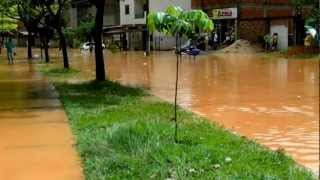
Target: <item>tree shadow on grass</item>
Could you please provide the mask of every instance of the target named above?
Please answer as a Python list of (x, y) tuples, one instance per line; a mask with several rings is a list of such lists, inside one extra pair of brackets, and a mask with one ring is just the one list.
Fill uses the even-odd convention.
[(70, 103), (74, 106), (84, 107), (86, 109), (96, 109), (100, 108), (104, 109), (114, 105), (120, 105), (121, 101), (127, 98), (134, 98), (146, 95), (142, 89), (123, 86), (116, 82), (109, 81), (101, 82), (91, 81), (93, 82), (89, 82), (76, 84), (60, 83), (56, 83), (55, 86), (58, 90), (60, 94), (60, 97), (64, 103)]
[(65, 93), (70, 95), (74, 94), (83, 95), (99, 96), (103, 95), (120, 96), (141, 96), (145, 95), (145, 94), (142, 89), (123, 86), (116, 82), (109, 81), (101, 82), (91, 81), (91, 82), (75, 84), (60, 83), (56, 83), (56, 86), (59, 90), (59, 92)]

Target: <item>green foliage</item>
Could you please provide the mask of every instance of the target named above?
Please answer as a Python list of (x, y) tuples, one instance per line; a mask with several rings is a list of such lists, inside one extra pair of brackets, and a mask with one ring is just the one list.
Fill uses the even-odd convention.
[[(169, 120), (169, 114), (172, 110), (172, 105), (145, 94), (142, 90), (124, 86), (108, 81), (102, 83), (66, 84), (55, 84), (68, 115), (72, 129), (76, 137), (77, 142), (76, 146), (81, 156), (85, 175), (87, 180), (106, 179), (233, 179), (287, 179), (294, 180), (307, 179), (315, 179), (309, 172), (297, 165), (289, 158), (280, 152), (274, 152), (260, 146), (253, 142), (232, 134), (207, 120), (180, 109), (178, 113), (182, 120), (181, 125), (182, 132), (180, 143), (172, 143), (172, 124)], [(232, 161), (226, 162), (226, 157), (230, 157)]]
[(90, 37), (91, 38), (93, 34), (93, 29), (95, 25), (94, 21), (82, 21), (76, 29), (74, 29), (75, 37), (76, 38), (81, 42), (89, 41)]
[(317, 21), (320, 21), (320, 9), (316, 8), (312, 9), (311, 15), (308, 17), (306, 21), (306, 25), (314, 27), (316, 27)]
[[(16, 9), (17, 8), (11, 7), (6, 7), (4, 3), (4, 0), (0, 0), (0, 32), (11, 32), (16, 31), (18, 26), (18, 22), (15, 18), (17, 14)], [(8, 15), (12, 15), (13, 16), (8, 16)]]
[(1, 16), (0, 14), (0, 32), (12, 32), (17, 30), (18, 25), (17, 20), (4, 16)]
[(67, 44), (71, 45), (72, 46), (73, 46), (73, 42), (75, 37), (75, 33), (73, 29), (69, 28), (67, 28), (64, 30), (64, 34), (66, 39)]
[(36, 0), (25, 1), (27, 0), (0, 0), (0, 11), (6, 16), (12, 19), (14, 19), (23, 22), (26, 28), (31, 30), (35, 30), (44, 14), (43, 13), (42, 9), (37, 6), (34, 2)]
[(314, 4), (314, 0), (291, 0), (291, 2), (295, 7), (299, 7), (305, 5), (310, 5)]
[(52, 67), (45, 66), (40, 68), (40, 72), (41, 72), (46, 75), (52, 77), (56, 77), (60, 78), (62, 77), (66, 78), (67, 77), (69, 78), (78, 74), (79, 74), (79, 71), (78, 70), (70, 69), (54, 68), (50, 68)]
[(179, 7), (169, 6), (165, 12), (152, 12), (147, 16), (148, 22), (147, 26), (150, 32), (158, 31), (169, 35), (173, 35), (178, 34), (183, 36), (184, 35), (190, 38), (194, 37), (198, 32), (211, 32), (214, 28), (213, 22), (209, 18), (207, 14), (200, 10), (193, 10), (185, 11)]

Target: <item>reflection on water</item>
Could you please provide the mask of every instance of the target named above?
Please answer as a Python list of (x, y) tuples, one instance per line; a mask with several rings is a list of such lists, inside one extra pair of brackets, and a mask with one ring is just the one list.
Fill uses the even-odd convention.
[[(229, 55), (217, 56), (209, 55), (194, 59), (187, 56), (183, 57), (181, 65), (179, 88), (179, 104), (184, 107), (207, 117), (211, 120), (222, 124), (227, 128), (236, 133), (247, 136), (273, 149), (283, 148), (298, 162), (317, 172), (319, 165), (319, 61), (311, 60), (263, 59), (253, 55)], [(144, 57), (142, 52), (130, 52), (126, 53), (105, 53), (108, 78), (128, 85), (141, 86), (148, 88), (150, 92), (168, 101), (173, 101), (174, 92), (175, 58), (172, 52), (155, 52), (149, 57)], [(83, 70), (82, 78), (89, 79), (94, 78), (94, 64), (93, 55), (81, 53), (76, 49), (71, 56), (73, 67)]]

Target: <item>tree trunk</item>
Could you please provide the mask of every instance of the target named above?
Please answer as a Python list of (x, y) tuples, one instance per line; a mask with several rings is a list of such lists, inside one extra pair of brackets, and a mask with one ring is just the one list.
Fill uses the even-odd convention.
[(44, 42), (42, 37), (41, 36), (40, 34), (40, 43), (41, 41), (40, 50), (40, 57), (42, 63), (43, 57), (43, 52)]
[(47, 37), (44, 37), (44, 43), (45, 57), (45, 62), (48, 63), (50, 62), (50, 60), (48, 48), (48, 42)]
[(60, 42), (62, 50), (63, 57), (63, 61), (64, 67), (65, 69), (69, 69), (69, 64), (67, 50), (66, 40), (61, 28), (59, 28), (58, 31)]
[(177, 106), (178, 90), (179, 72), (179, 57), (181, 60), (181, 45), (180, 36), (178, 33), (176, 36), (176, 72), (175, 87), (175, 91), (174, 108), (174, 114), (175, 130), (174, 139), (177, 144), (178, 142), (178, 129), (177, 112)]
[(102, 40), (101, 36), (102, 36), (103, 21), (104, 9), (105, 0), (101, 0), (96, 6), (97, 10), (96, 12), (95, 31), (94, 37), (95, 45), (95, 49), (96, 67), (96, 80), (99, 81), (103, 81), (106, 79), (105, 74), (104, 59), (103, 55)]
[[(146, 32), (147, 36), (146, 49), (146, 55), (149, 56), (150, 54), (150, 33), (148, 27), (147, 29), (147, 34)], [(147, 0), (146, 11), (146, 17), (148, 17), (149, 13), (149, 0)], [(146, 27), (148, 24), (148, 18), (146, 18)]]
[(27, 49), (28, 47), (27, 53), (28, 59), (32, 59), (32, 45), (33, 41), (32, 43), (33, 38), (31, 33), (32, 32), (28, 31), (28, 44)]

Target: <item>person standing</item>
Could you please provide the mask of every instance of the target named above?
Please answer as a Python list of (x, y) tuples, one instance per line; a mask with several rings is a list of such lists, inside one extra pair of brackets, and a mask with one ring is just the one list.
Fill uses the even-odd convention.
[(205, 49), (206, 51), (210, 48), (208, 48), (209, 44), (209, 38), (207, 34), (204, 36)]
[(5, 47), (7, 50), (8, 64), (13, 64), (13, 50), (14, 46), (11, 38), (9, 38), (9, 40), (5, 43)]
[(264, 37), (264, 47), (266, 52), (269, 52), (271, 50), (272, 42), (272, 38), (270, 34), (266, 34)]
[(309, 53), (312, 46), (312, 41), (313, 39), (310, 33), (308, 33), (304, 40), (304, 48), (305, 46), (304, 51), (305, 53)]
[(272, 37), (272, 50), (277, 50), (278, 48), (278, 33), (274, 33)]
[(217, 50), (218, 48), (218, 43), (219, 45), (218, 39), (218, 35), (216, 31), (213, 36), (213, 46), (214, 50)]

